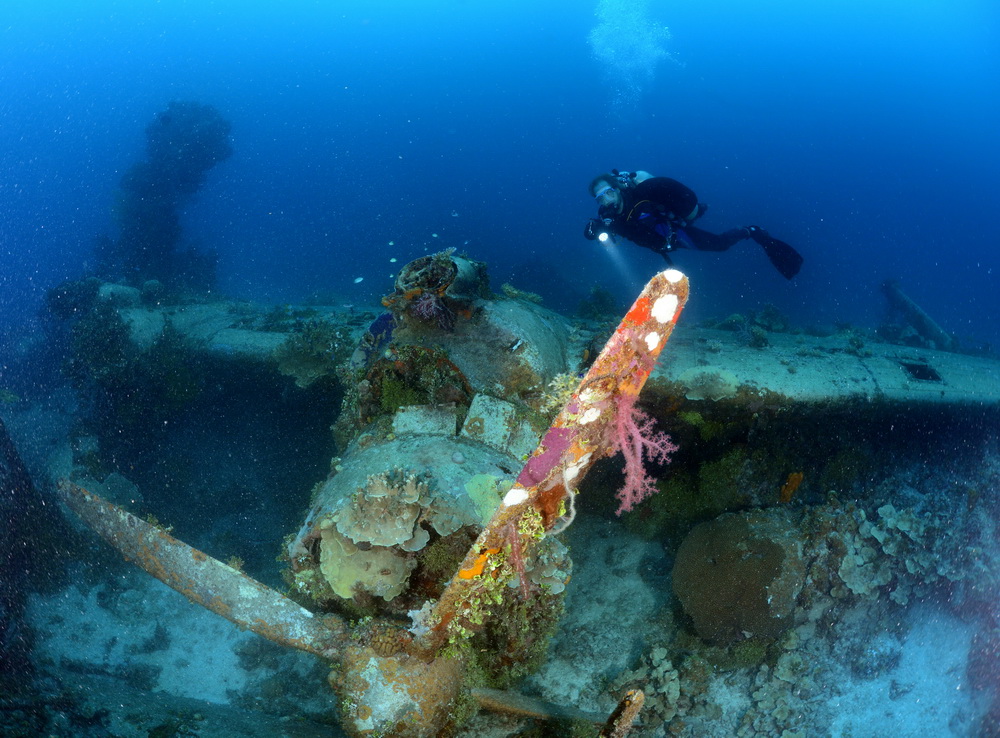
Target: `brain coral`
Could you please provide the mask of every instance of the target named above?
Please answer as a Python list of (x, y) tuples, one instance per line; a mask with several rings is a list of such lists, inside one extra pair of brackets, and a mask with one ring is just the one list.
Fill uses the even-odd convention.
[(725, 515), (694, 527), (679, 547), (673, 571), (673, 588), (701, 637), (714, 643), (727, 644), (749, 636), (775, 638), (789, 626), (796, 599), (804, 583), (805, 574), (800, 537), (796, 527), (781, 511), (769, 510)]

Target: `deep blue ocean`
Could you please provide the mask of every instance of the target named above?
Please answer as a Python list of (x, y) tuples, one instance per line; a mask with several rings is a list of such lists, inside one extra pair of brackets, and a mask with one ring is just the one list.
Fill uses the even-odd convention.
[(607, 287), (626, 304), (663, 261), (651, 252), (625, 244), (611, 254), (580, 235), (595, 207), (586, 190), (592, 176), (610, 169), (642, 169), (684, 181), (712, 208), (699, 225), (717, 232), (752, 222), (797, 247), (806, 264), (794, 282), (784, 281), (749, 240), (722, 254), (680, 252), (675, 261), (693, 281), (688, 320), (755, 310), (770, 302), (803, 323), (876, 325), (885, 311), (879, 283), (892, 277), (948, 330), (970, 341), (998, 344), (1000, 172), (1000, 7), (988, 0), (648, 1), (607, 0), (487, 3), (458, 0), (318, 2), (40, 0), (6, 4), (0, 17), (0, 317), (7, 340), (30, 329), (47, 288), (87, 273), (98, 235), (116, 236), (114, 214), (121, 176), (143, 155), (145, 126), (175, 99), (213, 105), (232, 125), (233, 155), (213, 170), (184, 213), (184, 242), (220, 253), (218, 290), (226, 296), (291, 303), (321, 292), (345, 303), (371, 304), (390, 291), (397, 266), (425, 253), (452, 246), (490, 264), (492, 282), (540, 292), (550, 306), (571, 312), (595, 284)]

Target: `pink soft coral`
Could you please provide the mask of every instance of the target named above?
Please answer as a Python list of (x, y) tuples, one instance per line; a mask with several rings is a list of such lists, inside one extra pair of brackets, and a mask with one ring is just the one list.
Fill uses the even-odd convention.
[(441, 298), (429, 292), (425, 292), (411, 301), (409, 308), (410, 314), (423, 322), (436, 324), (439, 329), (446, 332), (453, 331), (455, 324), (455, 315), (445, 304)]
[(613, 435), (612, 442), (616, 450), (621, 452), (625, 460), (625, 483), (617, 493), (620, 504), (615, 514), (631, 511), (634, 506), (657, 491), (655, 480), (646, 472), (644, 460), (660, 463), (668, 463), (672, 453), (679, 449), (665, 432), (655, 430), (655, 420), (636, 406), (637, 395), (624, 393), (618, 396), (612, 429)]

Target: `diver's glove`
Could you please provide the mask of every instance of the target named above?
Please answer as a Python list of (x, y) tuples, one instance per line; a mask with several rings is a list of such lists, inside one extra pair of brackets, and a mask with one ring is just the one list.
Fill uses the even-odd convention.
[(584, 230), (584, 237), (589, 240), (596, 240), (601, 232), (605, 232), (607, 230), (602, 220), (596, 218), (592, 218), (586, 224)]

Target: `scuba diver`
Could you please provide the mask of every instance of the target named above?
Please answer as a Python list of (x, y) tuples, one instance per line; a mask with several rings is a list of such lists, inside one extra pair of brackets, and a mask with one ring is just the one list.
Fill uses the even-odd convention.
[(645, 171), (623, 172), (613, 171), (594, 178), (589, 187), (590, 194), (599, 202), (598, 218), (589, 220), (583, 233), (586, 238), (603, 242), (615, 234), (660, 254), (670, 263), (669, 252), (681, 248), (709, 251), (725, 251), (741, 240), (751, 239), (761, 246), (774, 267), (787, 279), (792, 279), (800, 270), (804, 258), (789, 245), (772, 237), (759, 226), (747, 226), (716, 234), (694, 227), (693, 223), (705, 214), (708, 206), (699, 202), (695, 192), (680, 182), (666, 177), (656, 177)]

